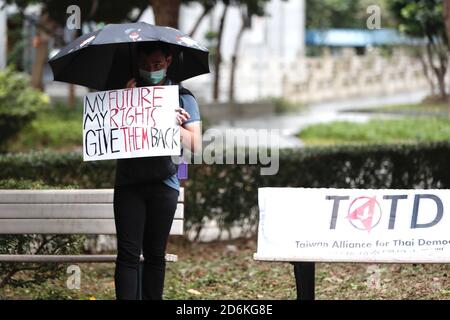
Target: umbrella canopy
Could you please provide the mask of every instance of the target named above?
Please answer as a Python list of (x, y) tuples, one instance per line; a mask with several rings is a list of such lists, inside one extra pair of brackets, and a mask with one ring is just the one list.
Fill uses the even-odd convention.
[(136, 45), (147, 42), (161, 42), (169, 45), (173, 53), (173, 61), (168, 70), (168, 75), (172, 80), (179, 82), (202, 74), (209, 73), (208, 50), (189, 37), (178, 30), (170, 27), (157, 26), (142, 22), (137, 23), (109, 24), (99, 30), (80, 36), (62, 49), (53, 57), (49, 61), (55, 81), (59, 81), (81, 85), (102, 91), (123, 88), (128, 80), (137, 77)]

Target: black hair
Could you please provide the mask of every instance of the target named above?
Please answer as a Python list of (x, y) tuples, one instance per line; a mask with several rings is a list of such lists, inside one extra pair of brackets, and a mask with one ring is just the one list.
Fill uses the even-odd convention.
[(172, 49), (171, 48), (168, 44), (161, 42), (145, 42), (141, 43), (138, 43), (137, 50), (138, 54), (142, 53), (148, 55), (154, 52), (159, 50), (163, 53), (166, 58), (171, 55), (173, 55)]

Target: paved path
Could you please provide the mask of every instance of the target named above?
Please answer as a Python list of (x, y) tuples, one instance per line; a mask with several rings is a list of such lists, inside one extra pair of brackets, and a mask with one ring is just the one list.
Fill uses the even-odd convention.
[[(344, 112), (343, 111), (354, 109), (369, 109), (391, 105), (410, 103), (418, 103), (428, 94), (425, 90), (412, 93), (404, 93), (388, 96), (352, 99), (350, 100), (320, 103), (311, 105), (303, 111), (280, 115), (267, 115), (252, 119), (237, 119), (233, 121), (224, 121), (212, 128), (217, 129), (224, 133), (229, 131), (235, 130), (237, 136), (239, 133), (237, 129), (273, 129), (278, 130), (274, 144), (282, 148), (289, 147), (302, 147), (303, 143), (295, 135), (303, 128), (312, 124), (330, 122), (340, 120), (345, 120), (363, 122), (368, 120), (372, 115), (368, 113)], [(394, 117), (391, 115), (385, 115), (385, 117)]]

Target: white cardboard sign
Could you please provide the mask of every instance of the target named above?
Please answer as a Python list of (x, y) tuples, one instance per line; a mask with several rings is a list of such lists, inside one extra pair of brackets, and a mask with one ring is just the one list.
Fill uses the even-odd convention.
[(291, 261), (340, 261), (369, 262), (450, 262), (450, 190), (422, 190), (368, 189), (258, 188), (259, 217), (258, 246), (254, 258), (258, 260)]
[(87, 94), (84, 99), (83, 124), (83, 157), (84, 161), (169, 155), (180, 155), (180, 133), (179, 126), (176, 122), (175, 108), (179, 107), (178, 85), (164, 86), (143, 87), (97, 92)]

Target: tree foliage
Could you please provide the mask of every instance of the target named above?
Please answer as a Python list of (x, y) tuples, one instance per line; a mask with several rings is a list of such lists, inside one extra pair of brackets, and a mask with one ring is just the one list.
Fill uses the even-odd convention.
[(349, 1), (333, 0), (306, 0), (306, 27), (312, 29), (345, 28), (366, 28), (366, 21), (370, 14), (366, 11), (369, 6), (375, 5), (380, 8), (381, 20), (381, 28), (393, 27), (393, 20), (387, 5), (386, 0), (353, 0)]
[(397, 21), (399, 30), (409, 35), (416, 37), (438, 37), (443, 40), (446, 36), (445, 35), (442, 0), (388, 0), (389, 8)]
[(388, 0), (388, 5), (398, 23), (398, 29), (408, 35), (416, 37), (425, 38), (426, 42), (425, 48), (428, 61), (428, 66), (433, 72), (437, 80), (440, 95), (442, 99), (446, 99), (447, 95), (445, 83), (445, 76), (447, 71), (448, 59), (448, 41), (445, 28), (445, 24), (443, 14), (443, 4), (442, 0)]

